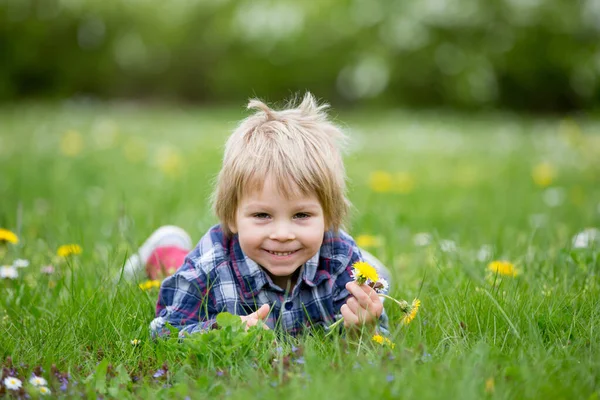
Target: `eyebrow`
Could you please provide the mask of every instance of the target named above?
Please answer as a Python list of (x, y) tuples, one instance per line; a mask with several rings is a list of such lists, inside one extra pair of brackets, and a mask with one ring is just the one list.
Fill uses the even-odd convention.
[[(313, 202), (309, 203), (303, 203), (296, 205), (298, 206), (293, 207), (293, 210), (297, 211), (302, 210), (310, 210), (317, 209), (321, 206), (317, 203), (311, 203)], [(248, 211), (246, 210), (253, 209), (259, 209), (270, 210), (273, 208), (265, 204), (259, 203), (249, 203), (243, 207), (243, 210)]]

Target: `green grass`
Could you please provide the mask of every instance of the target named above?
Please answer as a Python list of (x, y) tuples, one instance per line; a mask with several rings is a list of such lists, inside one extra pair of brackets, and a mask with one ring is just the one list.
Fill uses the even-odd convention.
[[(343, 113), (337, 117), (352, 137), (346, 162), (350, 183), (350, 198), (355, 207), (348, 229), (355, 237), (363, 233), (382, 237), (383, 245), (369, 249), (394, 271), (392, 295), (409, 300), (418, 297), (423, 302), (416, 319), (405, 328), (397, 322), (401, 313), (388, 302), (394, 350), (374, 346), (368, 338), (359, 343), (317, 335), (298, 338), (274, 338), (254, 332), (250, 338), (213, 336), (214, 342), (151, 341), (148, 330), (157, 295), (113, 278), (125, 259), (155, 228), (163, 224), (181, 225), (197, 240), (215, 222), (207, 203), (226, 137), (244, 113), (234, 110), (67, 104), (3, 106), (0, 110), (0, 226), (19, 233), (20, 243), (0, 251), (0, 264), (10, 265), (17, 257), (32, 261), (16, 280), (0, 279), (0, 361), (5, 371), (27, 380), (35, 367), (41, 366), (54, 394), (62, 394), (56, 373), (71, 373), (67, 395), (94, 397), (97, 392), (120, 398), (303, 398), (311, 396), (333, 399), (362, 398), (531, 398), (592, 399), (600, 396), (600, 246), (572, 249), (572, 236), (586, 227), (600, 226), (600, 141), (598, 121), (523, 118), (511, 115), (459, 115), (448, 113), (388, 111)], [(371, 173), (378, 170), (405, 174), (402, 192), (374, 192), (368, 184)], [(489, 260), (510, 260), (520, 272), (516, 278), (493, 277), (487, 270)], [(534, 184), (531, 170), (544, 161), (556, 171), (548, 190)], [(66, 262), (55, 258), (57, 246), (67, 243), (81, 244), (84, 253)], [(419, 232), (431, 233), (433, 240), (429, 246), (416, 246), (412, 239)], [(79, 132), (71, 135), (72, 157), (60, 152), (67, 131)], [(453, 240), (457, 251), (442, 252), (443, 240)], [(491, 245), (489, 259), (477, 258), (482, 245)], [(41, 268), (50, 263), (57, 268), (53, 275), (42, 275)], [(169, 371), (162, 377), (152, 377), (166, 363)]]

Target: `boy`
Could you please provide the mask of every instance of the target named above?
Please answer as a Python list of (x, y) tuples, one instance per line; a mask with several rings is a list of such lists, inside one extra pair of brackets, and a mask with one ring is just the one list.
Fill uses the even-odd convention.
[[(345, 196), (345, 170), (337, 142), (345, 138), (341, 131), (326, 118), (326, 105), (318, 105), (312, 95), (307, 93), (299, 107), (275, 112), (258, 100), (251, 100), (247, 108), (259, 110), (243, 121), (227, 141), (223, 161), (212, 200), (213, 208), (221, 224), (210, 229), (187, 256), (177, 272), (162, 282), (154, 320), (150, 326), (153, 334), (166, 334), (166, 322), (180, 330), (180, 336), (216, 328), (216, 315), (224, 310), (237, 315), (250, 327), (263, 321), (269, 329), (280, 328), (294, 335), (313, 326), (328, 327), (341, 315), (347, 329), (385, 327), (387, 319), (379, 296), (368, 285), (359, 286), (353, 281), (352, 264), (365, 259), (353, 239), (340, 229), (348, 211), (349, 203)], [(158, 268), (174, 266), (187, 250), (184, 244), (190, 241), (173, 227), (165, 227), (164, 231), (173, 231), (169, 239), (162, 244), (150, 244), (146, 250), (153, 249), (152, 258), (144, 254), (141, 261), (148, 264), (150, 276)], [(386, 273), (380, 263), (370, 255), (366, 260)]]

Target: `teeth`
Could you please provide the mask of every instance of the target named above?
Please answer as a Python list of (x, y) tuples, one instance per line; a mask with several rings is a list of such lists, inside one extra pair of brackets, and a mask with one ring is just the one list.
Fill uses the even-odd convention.
[(269, 251), (269, 253), (279, 256), (286, 256), (291, 254), (294, 252), (281, 252)]

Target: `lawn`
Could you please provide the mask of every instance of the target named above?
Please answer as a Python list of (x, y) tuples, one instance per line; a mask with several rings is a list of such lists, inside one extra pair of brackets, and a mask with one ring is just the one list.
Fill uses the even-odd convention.
[[(154, 229), (166, 223), (184, 227), (196, 241), (216, 221), (207, 204), (226, 136), (246, 114), (242, 108), (221, 109), (82, 102), (57, 104), (4, 105), (0, 110), (0, 226), (17, 234), (19, 243), (0, 245), (0, 264), (19, 275), (0, 279), (0, 363), (3, 368), (0, 395), (37, 397), (41, 390), (29, 381), (33, 374), (42, 377), (53, 396), (132, 398), (228, 398), (303, 399), (309, 396), (331, 399), (380, 398), (599, 399), (600, 391), (600, 232), (588, 228), (600, 228), (600, 121), (582, 118), (525, 117), (509, 114), (462, 114), (428, 111), (343, 111), (333, 114), (350, 136), (346, 158), (350, 198), (355, 207), (346, 229), (393, 271), (392, 296), (410, 301), (418, 297), (422, 304), (413, 322), (403, 325), (398, 307), (386, 300), (393, 344), (380, 345), (367, 336), (353, 340), (320, 332), (295, 338), (254, 330), (243, 334), (232, 321), (229, 327), (202, 337), (153, 341), (148, 335), (158, 291), (118, 280), (118, 271), (123, 262)], [(57, 256), (58, 247), (69, 243), (82, 246), (80, 255)], [(27, 267), (9, 268), (18, 260), (30, 261)], [(493, 261), (506, 261), (505, 269), (494, 269)], [(17, 385), (9, 376), (22, 382), (21, 391), (10, 389)]]

